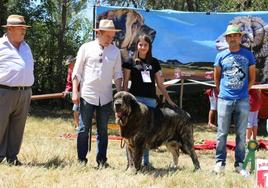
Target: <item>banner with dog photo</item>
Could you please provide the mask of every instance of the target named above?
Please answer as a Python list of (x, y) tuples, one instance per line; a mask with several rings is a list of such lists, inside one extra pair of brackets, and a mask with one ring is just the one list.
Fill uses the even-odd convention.
[[(121, 49), (123, 61), (127, 61), (133, 52), (135, 44), (135, 38), (138, 33), (147, 33), (154, 40), (153, 45), (153, 55), (157, 58), (164, 64), (189, 64), (197, 66), (211, 66), (218, 51), (228, 47), (223, 36), (226, 26), (230, 23), (235, 23), (239, 25), (244, 33), (242, 44), (253, 50), (257, 60), (257, 67), (259, 71), (258, 81), (265, 80), (266, 84), (268, 81), (268, 49), (268, 12), (242, 12), (224, 13), (212, 12), (208, 13), (204, 12), (185, 12), (169, 10), (155, 10), (131, 9), (120, 7), (114, 7), (98, 6), (96, 9), (96, 24), (102, 18), (108, 18), (113, 19), (116, 27), (123, 31), (117, 33), (115, 40), (117, 46)], [(189, 77), (198, 74), (193, 70), (188, 73)], [(203, 72), (200, 76), (206, 78), (206, 73)]]

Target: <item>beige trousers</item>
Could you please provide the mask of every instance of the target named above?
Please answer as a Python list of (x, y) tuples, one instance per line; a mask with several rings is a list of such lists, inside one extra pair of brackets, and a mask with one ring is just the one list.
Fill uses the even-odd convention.
[(0, 162), (5, 158), (12, 161), (17, 159), (17, 156), (20, 150), (21, 145), (23, 137), (24, 129), (29, 107), (30, 105), (32, 92), (30, 88), (25, 90), (19, 90), (21, 91), (0, 88)]

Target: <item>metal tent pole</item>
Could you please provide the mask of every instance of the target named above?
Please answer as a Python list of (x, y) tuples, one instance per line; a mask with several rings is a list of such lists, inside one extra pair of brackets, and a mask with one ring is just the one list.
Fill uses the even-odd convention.
[[(96, 28), (96, 6), (94, 3), (93, 8), (93, 28)], [(93, 34), (92, 37), (93, 35), (93, 40), (95, 40), (95, 30), (92, 30)]]
[(180, 94), (180, 108), (182, 108), (182, 104), (183, 94), (184, 90), (183, 92), (184, 88), (184, 79), (181, 79), (181, 83)]

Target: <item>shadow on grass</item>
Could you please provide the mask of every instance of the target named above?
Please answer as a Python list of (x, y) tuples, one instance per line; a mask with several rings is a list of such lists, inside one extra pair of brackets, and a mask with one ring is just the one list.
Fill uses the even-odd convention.
[(194, 124), (193, 127), (194, 127), (194, 131), (197, 132), (214, 132), (218, 129), (213, 127), (213, 128), (207, 126), (207, 124)]
[(69, 164), (66, 161), (66, 160), (61, 159), (57, 156), (56, 156), (52, 158), (51, 159), (44, 163), (31, 162), (25, 165), (35, 167), (41, 167), (49, 169), (54, 168), (63, 168)]
[(60, 109), (54, 108), (47, 106), (32, 106), (30, 107), (29, 116), (31, 116), (45, 118), (62, 118), (67, 119), (72, 117), (72, 109)]
[[(197, 132), (209, 132), (216, 133), (217, 131), (217, 127), (208, 127), (207, 124), (194, 124), (194, 131)], [(236, 125), (232, 124), (229, 129), (229, 134), (234, 134), (235, 132), (235, 126)]]
[(165, 168), (156, 168), (148, 170), (146, 170), (142, 171), (142, 173), (154, 176), (155, 178), (162, 177), (173, 174), (179, 171), (185, 170), (185, 167), (173, 168), (175, 167), (167, 167)]
[[(29, 116), (30, 116), (42, 118), (61, 118), (66, 119), (73, 118), (73, 113), (72, 108), (71, 106), (67, 108), (63, 108), (60, 106), (56, 107), (48, 106), (41, 106), (33, 105), (30, 107)], [(114, 113), (111, 108), (110, 110), (109, 123), (114, 123), (115, 121)]]

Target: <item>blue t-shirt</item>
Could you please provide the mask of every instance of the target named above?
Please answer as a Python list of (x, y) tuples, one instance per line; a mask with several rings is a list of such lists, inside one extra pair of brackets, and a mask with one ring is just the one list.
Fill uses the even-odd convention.
[(254, 56), (252, 52), (244, 48), (241, 48), (240, 50), (236, 52), (230, 52), (229, 48), (217, 54), (214, 65), (214, 67), (220, 66), (221, 67), (220, 90), (219, 94), (219, 98), (227, 99), (228, 100), (243, 99), (248, 97), (248, 86), (249, 70), (249, 66), (256, 64)]

